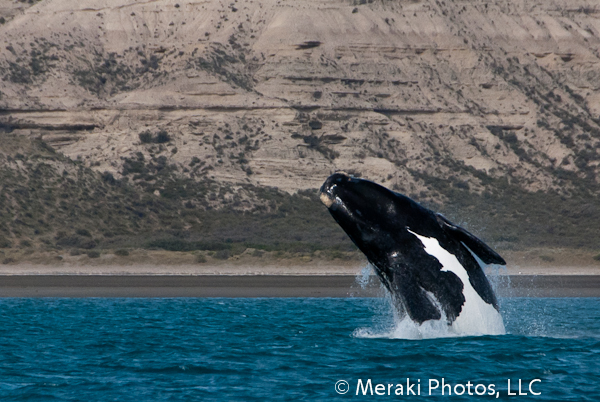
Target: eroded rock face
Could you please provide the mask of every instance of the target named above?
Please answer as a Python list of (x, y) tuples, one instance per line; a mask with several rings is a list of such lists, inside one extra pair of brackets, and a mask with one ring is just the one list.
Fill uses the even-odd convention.
[[(287, 191), (318, 187), (325, 176), (338, 169), (358, 174), (412, 195), (431, 187), (430, 178), (441, 178), (454, 187), (479, 191), (486, 187), (486, 177), (506, 177), (528, 190), (571, 189), (574, 176), (597, 184), (600, 132), (600, 12), (590, 1), (485, 1), (472, 4), (432, 1), (406, 2), (310, 1), (286, 0), (251, 2), (148, 2), (47, 0), (21, 11), (7, 8), (5, 23), (0, 26), (0, 108), (0, 129), (42, 138), (72, 159), (79, 159), (92, 168), (121, 178), (128, 162), (140, 152), (149, 161), (163, 157), (179, 166), (181, 174), (199, 180), (206, 178), (222, 182), (274, 186)], [(169, 138), (163, 142), (153, 141), (161, 132)]]

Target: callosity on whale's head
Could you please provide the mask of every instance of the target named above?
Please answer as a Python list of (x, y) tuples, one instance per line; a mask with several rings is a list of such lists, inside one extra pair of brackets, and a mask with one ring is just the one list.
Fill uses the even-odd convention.
[(329, 177), (320, 189), (320, 199), (328, 208), (332, 216), (374, 266), (377, 274), (392, 296), (399, 312), (408, 314), (412, 320), (418, 323), (445, 318), (451, 326), (467, 320), (463, 317), (468, 311), (470, 315), (486, 315), (485, 310), (490, 308), (497, 315), (498, 304), (493, 291), (475, 256), (487, 264), (506, 264), (502, 258), (475, 236), (450, 222), (441, 215), (426, 208), (409, 198), (370, 181), (351, 177), (342, 173), (336, 173)]

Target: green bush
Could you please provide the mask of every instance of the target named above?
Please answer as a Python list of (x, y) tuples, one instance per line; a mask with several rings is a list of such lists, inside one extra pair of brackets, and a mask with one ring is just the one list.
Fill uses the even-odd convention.
[(130, 253), (129, 252), (127, 249), (119, 249), (115, 250), (114, 254), (118, 256), (129, 256)]
[(91, 233), (86, 229), (79, 229), (75, 232), (79, 235), (87, 237), (91, 237)]
[(219, 250), (215, 253), (214, 258), (222, 260), (226, 260), (230, 257), (230, 253), (229, 250)]
[(160, 144), (167, 143), (172, 140), (170, 136), (165, 130), (161, 130), (154, 136), (148, 131), (143, 132), (138, 134), (141, 143), (146, 144)]
[(57, 240), (56, 245), (60, 247), (73, 247), (87, 249), (92, 249), (96, 247), (96, 243), (95, 240), (83, 238), (75, 235), (73, 236), (65, 236), (67, 237), (58, 236)]
[(157, 239), (147, 243), (147, 247), (157, 249), (163, 249), (169, 251), (179, 251), (183, 252), (187, 251), (204, 250), (216, 251), (219, 250), (228, 250), (232, 248), (231, 244), (220, 242), (212, 242), (190, 241), (179, 239)]
[(158, 144), (170, 142), (171, 138), (167, 132), (163, 130), (162, 130), (160, 131), (159, 131), (156, 137), (154, 142), (158, 143)]
[(141, 142), (141, 143), (146, 144), (151, 143), (153, 142), (153, 138), (151, 133), (147, 131), (144, 132), (139, 134), (139, 138)]
[(86, 253), (89, 258), (99, 258), (101, 254), (99, 251), (91, 250), (93, 251), (89, 251)]
[(0, 248), (10, 248), (12, 247), (12, 243), (6, 238), (4, 236), (0, 236)]

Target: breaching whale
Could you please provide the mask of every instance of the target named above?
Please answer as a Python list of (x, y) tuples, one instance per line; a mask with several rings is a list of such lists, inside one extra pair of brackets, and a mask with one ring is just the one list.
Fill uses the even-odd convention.
[(492, 288), (483, 271), (478, 259), (485, 264), (506, 264), (503, 258), (471, 233), (452, 223), (443, 216), (424, 207), (410, 198), (370, 181), (337, 173), (330, 176), (320, 188), (320, 198), (336, 221), (372, 264), (378, 277), (391, 294), (394, 306), (401, 316), (407, 315), (411, 320), (420, 325), (429, 320), (446, 321), (456, 332), (478, 334), (504, 334), (504, 325), (498, 310), (498, 303)]

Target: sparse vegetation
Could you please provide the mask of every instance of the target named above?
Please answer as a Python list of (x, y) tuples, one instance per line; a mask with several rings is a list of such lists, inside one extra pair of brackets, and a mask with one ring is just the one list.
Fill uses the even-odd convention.
[(90, 258), (99, 258), (101, 255), (102, 254), (98, 251), (92, 250), (94, 251), (89, 251), (85, 254)]
[[(164, 21), (165, 32), (145, 22), (141, 12), (127, 11), (138, 26), (130, 48), (104, 46), (106, 13), (98, 11), (98, 32), (72, 29), (24, 39), (8, 35), (0, 58), (2, 146), (0, 150), (0, 252), (43, 250), (76, 257), (99, 253), (126, 257), (141, 248), (186, 253), (202, 262), (235, 260), (239, 255), (339, 259), (350, 258), (355, 249), (315, 196), (316, 189), (293, 194), (260, 185), (277, 175), (288, 184), (306, 172), (325, 175), (339, 168), (380, 182), (450, 216), (498, 247), (513, 248), (556, 246), (596, 249), (594, 228), (600, 226), (600, 120), (593, 106), (594, 71), (579, 68), (579, 54), (535, 54), (498, 48), (456, 19), (464, 6), (443, 1), (428, 11), (430, 18), (449, 18), (478, 73), (464, 73), (460, 53), (428, 45), (395, 49), (337, 46), (334, 35), (322, 43), (307, 37), (264, 53), (254, 40), (266, 30), (244, 7), (224, 6), (211, 28), (178, 42), (182, 20)], [(88, 138), (124, 132), (104, 116), (102, 124), (53, 125), (44, 113), (73, 103), (78, 111), (118, 107), (147, 94), (160, 99), (148, 121), (137, 120), (132, 111), (131, 131), (118, 140), (92, 141)], [(355, 0), (347, 4), (349, 13), (386, 13), (378, 20), (396, 34), (403, 18), (411, 18), (406, 4)], [(28, 143), (18, 133), (44, 138), (74, 157), (70, 160), (39, 140)], [(484, 13), (503, 13), (501, 6), (484, 3), (467, 5)], [(565, 12), (586, 20), (598, 7), (583, 7)], [(218, 117), (181, 111), (200, 105)], [(181, 96), (159, 96), (157, 91), (181, 91)], [(553, 253), (533, 257), (549, 263)], [(195, 83), (201, 96), (206, 88), (211, 97), (196, 97)], [(171, 4), (171, 12), (190, 8)], [(273, 168), (263, 160), (283, 161)], [(21, 8), (35, 0), (19, 0)]]
[(292, 134), (292, 138), (298, 139), (302, 139), (304, 144), (308, 149), (312, 149), (317, 151), (328, 159), (332, 160), (338, 157), (340, 154), (327, 146), (330, 145), (338, 144), (344, 141), (347, 138), (339, 134), (329, 135), (323, 135), (319, 136), (313, 135), (302, 135), (295, 133), (297, 134)]
[(73, 71), (73, 74), (80, 86), (97, 95), (112, 95), (118, 92), (130, 89), (133, 82), (136, 72), (131, 69), (128, 65), (117, 59), (116, 54), (112, 53), (105, 55), (95, 50), (91, 60), (87, 62), (85, 67), (81, 66)]
[(254, 83), (249, 73), (245, 57), (247, 52), (237, 42), (236, 36), (232, 35), (229, 40), (227, 45), (212, 42), (210, 50), (206, 52), (200, 57), (190, 62), (189, 67), (201, 69), (209, 72), (217, 76), (225, 82), (249, 91), (253, 89)]
[(225, 260), (229, 259), (230, 255), (230, 254), (229, 250), (219, 250), (214, 254), (214, 258), (221, 260)]
[[(2, 170), (6, 192), (2, 192), (3, 205), (27, 205), (28, 217), (23, 210), (9, 208), (1, 217), (2, 243), (3, 247), (14, 247), (14, 240), (24, 235), (31, 236), (33, 246), (38, 247), (46, 240), (45, 247), (71, 250), (71, 254), (109, 249), (118, 244), (116, 255), (124, 255), (127, 251), (123, 246), (133, 248), (146, 247), (177, 251), (203, 250), (216, 252), (226, 250), (233, 255), (239, 254), (251, 245), (256, 249), (271, 251), (313, 250), (339, 246), (340, 242), (350, 249), (353, 247), (337, 229), (318, 200), (314, 191), (302, 192), (291, 196), (273, 189), (247, 187), (245, 191), (252, 191), (258, 199), (264, 200), (266, 208), (249, 213), (236, 209), (236, 202), (228, 204), (218, 211), (201, 208), (186, 208), (181, 199), (193, 199), (198, 205), (198, 190), (202, 189), (207, 196), (209, 187), (218, 192), (224, 190), (205, 183), (196, 183), (196, 187), (183, 189), (193, 182), (177, 185), (179, 179), (168, 174), (169, 169), (164, 160), (152, 160), (148, 162), (140, 155), (125, 162), (126, 175), (152, 176), (165, 195), (158, 198), (151, 194), (137, 193), (133, 187), (120, 181), (113, 182), (105, 180), (106, 175), (97, 174), (55, 153), (40, 142), (34, 142), (28, 148), (24, 139), (12, 137), (26, 153), (21, 157), (38, 175), (25, 179), (28, 189), (36, 188), (36, 192), (26, 191), (22, 188), (23, 178), (8, 179), (12, 171)], [(39, 160), (34, 160), (29, 156), (36, 152), (45, 154), (45, 160), (52, 158), (65, 167), (57, 171)], [(183, 223), (193, 223), (192, 229), (182, 230)], [(144, 236), (149, 236), (153, 239), (143, 243)], [(78, 172), (64, 176), (63, 172)], [(148, 187), (150, 193), (156, 187)], [(66, 199), (74, 200), (67, 205)], [(322, 241), (321, 236), (325, 236), (327, 241)]]
[[(123, 174), (131, 179), (128, 183), (96, 173), (58, 154), (39, 141), (27, 144), (16, 136), (6, 136), (7, 144), (13, 141), (19, 144), (11, 158), (21, 160), (35, 176), (18, 176), (5, 165), (0, 172), (5, 190), (0, 195), (0, 201), (4, 208), (0, 217), (0, 247), (22, 247), (68, 249), (72, 255), (112, 249), (116, 255), (126, 256), (129, 248), (147, 248), (183, 252), (213, 252), (216, 259), (238, 255), (250, 247), (256, 257), (264, 252), (312, 255), (318, 252), (338, 251), (343, 254), (332, 254), (332, 258), (338, 258), (356, 249), (331, 218), (316, 196), (316, 190), (301, 191), (291, 196), (274, 189), (245, 185), (236, 191), (208, 180), (193, 181), (181, 178), (164, 157), (154, 157), (148, 160), (141, 154), (124, 160)], [(558, 192), (529, 192), (503, 178), (494, 178), (463, 164), (442, 160), (455, 174), (442, 179), (411, 170), (412, 175), (430, 188), (425, 197), (415, 196), (421, 201), (500, 247), (528, 247), (552, 245), (558, 247), (594, 247), (595, 229), (600, 223), (600, 205), (591, 203), (585, 192), (575, 193), (566, 198)], [(464, 175), (476, 176), (487, 189), (479, 194), (472, 192), (473, 182), (464, 182)], [(241, 208), (240, 191), (250, 193), (254, 203), (253, 210)], [(216, 210), (209, 207), (212, 199), (223, 200), (226, 193), (233, 194), (233, 198)], [(446, 200), (441, 204), (428, 203), (427, 199), (438, 193)], [(485, 228), (471, 227), (462, 220), (467, 217)], [(64, 166), (59, 169), (49, 166), (46, 161), (51, 160)], [(44, 155), (44, 159), (34, 158), (33, 154)], [(160, 198), (153, 194), (155, 190), (160, 190)]]
[(139, 138), (141, 143), (146, 144), (162, 144), (167, 143), (171, 141), (171, 137), (166, 130), (160, 130), (154, 135), (149, 131), (145, 131), (139, 134)]
[(11, 248), (12, 246), (12, 242), (10, 241), (5, 237), (0, 235), (0, 248)]

